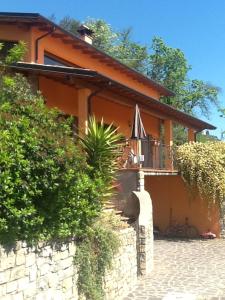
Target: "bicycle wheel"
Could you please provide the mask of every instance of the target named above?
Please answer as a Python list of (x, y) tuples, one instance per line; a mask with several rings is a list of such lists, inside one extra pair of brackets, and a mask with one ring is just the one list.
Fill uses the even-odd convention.
[(188, 226), (187, 230), (186, 231), (186, 237), (192, 239), (192, 238), (196, 238), (199, 237), (199, 233), (197, 228), (194, 226)]
[(173, 226), (170, 226), (166, 228), (164, 235), (167, 237), (174, 237), (175, 231)]

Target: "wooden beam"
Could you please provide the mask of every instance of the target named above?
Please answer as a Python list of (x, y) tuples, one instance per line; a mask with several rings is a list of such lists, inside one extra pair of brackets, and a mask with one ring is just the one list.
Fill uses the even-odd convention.
[(66, 35), (61, 33), (57, 33), (55, 32), (51, 34), (51, 36), (57, 38), (61, 38), (66, 37)]

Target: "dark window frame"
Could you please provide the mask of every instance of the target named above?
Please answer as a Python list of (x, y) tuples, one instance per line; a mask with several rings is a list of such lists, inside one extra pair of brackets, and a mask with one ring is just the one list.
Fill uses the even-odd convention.
[(45, 58), (50, 59), (48, 60), (52, 60), (52, 62), (56, 62), (55, 64), (51, 63), (53, 64), (47, 64), (49, 65), (53, 65), (57, 66), (58, 64), (58, 66), (73, 67), (77, 68), (81, 67), (68, 61), (49, 52), (45, 51), (44, 54), (44, 64), (47, 65), (46, 61), (45, 63)]

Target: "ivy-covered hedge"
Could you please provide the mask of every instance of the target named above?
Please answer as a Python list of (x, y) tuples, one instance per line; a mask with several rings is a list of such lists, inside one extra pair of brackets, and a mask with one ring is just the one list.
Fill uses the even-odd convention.
[(90, 167), (86, 163), (84, 155), (75, 144), (70, 127), (70, 120), (66, 121), (58, 111), (47, 109), (41, 96), (33, 93), (26, 79), (20, 75), (13, 76), (2, 73), (0, 77), (0, 195), (0, 242), (7, 242), (17, 240), (24, 240), (31, 241), (43, 239), (66, 237), (72, 235), (80, 236), (100, 212), (102, 204), (101, 199), (104, 184), (100, 176), (95, 178), (91, 177)]
[(182, 176), (187, 183), (191, 186), (192, 190), (196, 190), (201, 194), (204, 199), (207, 199), (208, 203), (220, 203), (223, 199), (225, 195), (225, 142), (209, 142), (203, 143), (198, 142), (186, 144), (179, 146), (176, 152), (176, 162)]

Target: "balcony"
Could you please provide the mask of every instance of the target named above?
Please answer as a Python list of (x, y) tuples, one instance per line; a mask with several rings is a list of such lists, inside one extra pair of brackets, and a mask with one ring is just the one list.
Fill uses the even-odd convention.
[(139, 141), (133, 140), (127, 140), (125, 146), (121, 149), (122, 155), (120, 159), (120, 169), (139, 169), (159, 171), (174, 171), (174, 164), (173, 159), (174, 153), (172, 147), (168, 146), (157, 140), (151, 139)]

